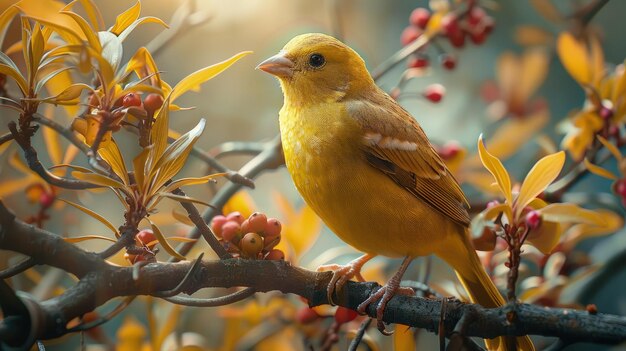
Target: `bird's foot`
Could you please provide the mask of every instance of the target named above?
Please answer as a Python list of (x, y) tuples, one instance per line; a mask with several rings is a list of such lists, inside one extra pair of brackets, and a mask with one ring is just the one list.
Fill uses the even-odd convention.
[(388, 303), (396, 294), (407, 295), (413, 295), (414, 293), (413, 289), (405, 287), (400, 287), (400, 284), (402, 276), (408, 267), (412, 259), (411, 257), (406, 257), (400, 268), (388, 282), (378, 290), (374, 292), (364, 301), (357, 307), (357, 312), (361, 314), (366, 314), (366, 310), (368, 306), (377, 301), (376, 309), (377, 329), (384, 335), (392, 335), (393, 333), (386, 330), (383, 320), (384, 311)]
[(365, 281), (361, 274), (361, 269), (365, 263), (372, 259), (375, 255), (366, 254), (344, 265), (333, 264), (320, 266), (316, 271), (332, 271), (333, 275), (327, 289), (327, 297), (330, 304), (335, 305), (332, 296), (335, 291), (341, 290), (344, 285), (351, 279), (356, 277), (357, 281)]

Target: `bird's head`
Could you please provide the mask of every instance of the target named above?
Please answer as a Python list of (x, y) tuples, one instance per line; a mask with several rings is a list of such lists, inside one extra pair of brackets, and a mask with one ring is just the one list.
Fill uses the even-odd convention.
[(285, 96), (286, 101), (297, 104), (339, 100), (347, 96), (357, 94), (372, 86), (373, 81), (361, 57), (352, 49), (338, 40), (328, 35), (313, 33), (298, 36), (289, 41), (277, 55), (271, 57), (259, 64), (257, 68), (273, 75), (279, 79)]

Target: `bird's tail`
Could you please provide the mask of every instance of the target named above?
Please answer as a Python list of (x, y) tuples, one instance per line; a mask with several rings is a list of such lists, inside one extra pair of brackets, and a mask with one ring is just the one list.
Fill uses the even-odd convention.
[[(462, 284), (468, 293), (472, 302), (476, 303), (488, 308), (500, 307), (505, 304), (505, 300), (495, 286), (485, 271), (472, 245), (467, 232), (462, 236), (463, 240), (457, 240), (458, 236), (453, 240), (449, 240), (450, 244), (446, 246), (446, 252), (441, 252), (437, 254), (454, 268)], [(506, 337), (499, 337), (492, 339), (484, 339), (488, 350), (511, 351), (506, 344)], [(516, 337), (517, 345), (517, 349), (521, 351), (535, 351), (534, 345), (528, 336)]]

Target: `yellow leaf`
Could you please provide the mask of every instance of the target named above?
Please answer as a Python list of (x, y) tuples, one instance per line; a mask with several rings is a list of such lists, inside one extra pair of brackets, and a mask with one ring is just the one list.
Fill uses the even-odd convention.
[(183, 242), (197, 242), (197, 239), (188, 238), (186, 237), (175, 236), (173, 237), (169, 237), (166, 239), (170, 241)]
[(553, 35), (549, 32), (542, 28), (536, 26), (528, 25), (521, 25), (516, 27), (514, 37), (515, 35), (515, 40), (519, 45), (526, 46), (533, 46), (548, 45), (552, 43), (553, 39)]
[(587, 158), (586, 157), (583, 161), (586, 168), (592, 173), (599, 176), (609, 179), (613, 180), (617, 180), (618, 178), (616, 175), (609, 171), (603, 168), (593, 164), (589, 162)]
[(549, 21), (554, 23), (558, 23), (562, 22), (565, 18), (557, 8), (550, 1), (540, 0), (531, 0), (530, 3), (534, 7), (536, 11)]
[(509, 223), (513, 222), (512, 211), (511, 206), (506, 203), (501, 203), (486, 209), (483, 213), (485, 219), (491, 221), (495, 220), (497, 216), (501, 213), (505, 215)]
[(242, 190), (234, 194), (226, 203), (222, 208), (222, 212), (226, 215), (233, 212), (237, 211), (241, 213), (244, 218), (248, 218), (256, 209), (256, 206), (252, 198), (248, 192)]
[(116, 242), (117, 240), (108, 237), (96, 235), (88, 235), (84, 236), (66, 238), (63, 238), (64, 241), (71, 243), (76, 243), (84, 241), (97, 239), (100, 240), (104, 240), (112, 242)]
[[(193, 146), (202, 133), (207, 122), (202, 118), (197, 125), (191, 130), (175, 141), (166, 148), (156, 163), (151, 169), (150, 176), (155, 178), (153, 181), (151, 190), (155, 191), (178, 173), (182, 169)], [(167, 140), (167, 128), (165, 128), (163, 138)]]
[(594, 225), (586, 223), (583, 223), (572, 226), (567, 233), (567, 238), (564, 244), (564, 251), (570, 249), (577, 245), (581, 240), (592, 237), (604, 235), (611, 233), (613, 233), (623, 227), (624, 223), (624, 218), (621, 216), (609, 210), (603, 209), (595, 210), (596, 214), (602, 217), (604, 224), (602, 225)]
[(183, 186), (194, 185), (199, 184), (203, 184), (218, 177), (226, 175), (226, 173), (215, 173), (217, 174), (212, 174), (202, 177), (192, 177), (179, 179), (173, 182), (164, 188), (162, 191), (168, 193), (175, 189), (179, 188)]
[(80, 97), (83, 90), (88, 90), (93, 92), (93, 88), (86, 84), (82, 83), (75, 83), (64, 89), (62, 92), (55, 96), (46, 98), (41, 101), (48, 102), (57, 103), (61, 102), (74, 100)]
[(98, 152), (103, 159), (109, 164), (114, 172), (123, 182), (126, 185), (130, 184), (128, 176), (128, 172), (122, 155), (114, 139), (112, 139), (107, 145), (99, 149)]
[(226, 60), (208, 67), (199, 70), (182, 79), (173, 89), (171, 95), (171, 102), (173, 102), (181, 95), (190, 90), (194, 90), (199, 89), (200, 85), (211, 79), (222, 72), (243, 57), (251, 53), (251, 51), (246, 51), (237, 54)]
[(87, 208), (67, 200), (60, 198), (57, 199), (61, 201), (62, 201), (78, 209), (96, 219), (113, 231), (116, 237), (119, 238), (120, 234), (117, 228), (107, 220), (103, 217), (97, 213)]
[(619, 162), (621, 162), (623, 158), (621, 153), (617, 147), (602, 136), (601, 135), (597, 135), (598, 140), (607, 148), (616, 159)]
[(511, 181), (509, 176), (501, 161), (496, 157), (489, 153), (485, 147), (481, 134), (478, 141), (478, 149), (480, 158), (482, 162), (485, 167), (494, 177), (498, 185), (508, 204), (512, 204)]
[(150, 224), (154, 234), (157, 239), (166, 252), (172, 256), (180, 260), (185, 260), (185, 257), (178, 253), (167, 241), (165, 237), (158, 227), (148, 218), (146, 218)]
[(583, 85), (591, 84), (592, 74), (592, 67), (585, 44), (579, 41), (569, 32), (562, 32), (557, 39), (557, 53), (563, 65), (570, 75), (579, 83)]
[(516, 83), (516, 93), (514, 98), (516, 102), (525, 103), (543, 82), (547, 76), (549, 61), (549, 54), (543, 49), (529, 49), (524, 52), (521, 59), (521, 66), (517, 69), (523, 73), (519, 75), (519, 79)]
[(134, 5), (119, 15), (117, 17), (114, 25), (109, 31), (116, 35), (118, 35), (128, 27), (133, 22), (138, 19), (141, 11), (141, 4), (139, 0)]
[(541, 193), (545, 190), (547, 186), (553, 182), (561, 171), (565, 161), (565, 154), (562, 150), (558, 152), (544, 157), (537, 162), (529, 172), (523, 182), (514, 206), (515, 210), (514, 216), (517, 218), (528, 204)]
[(133, 159), (133, 165), (135, 180), (138, 187), (140, 193), (144, 193), (144, 189), (146, 188), (145, 179), (146, 167), (146, 160), (150, 152), (150, 148), (146, 148)]
[[(162, 106), (155, 115), (156, 120), (151, 131), (151, 148), (146, 161), (146, 175), (152, 177), (155, 170), (156, 163), (163, 154), (167, 146), (168, 138), (167, 138), (169, 126), (169, 111), (167, 107), (170, 101), (169, 97), (165, 99), (165, 100)], [(149, 182), (154, 182), (154, 180), (150, 178)]]
[(38, 180), (33, 176), (28, 176), (23, 178), (8, 180), (3, 179), (0, 183), (0, 198), (4, 198), (17, 192), (23, 191), (30, 185), (31, 185)]
[(194, 226), (194, 224), (188, 216), (189, 215), (185, 214), (179, 212), (175, 210), (173, 210), (171, 214), (175, 219), (185, 225), (192, 226)]
[(71, 17), (78, 25), (82, 31), (89, 44), (91, 48), (98, 52), (102, 52), (102, 47), (97, 34), (90, 26), (87, 21), (77, 14), (73, 12), (65, 11), (61, 11), (60, 13), (67, 16)]
[(133, 30), (137, 27), (143, 24), (152, 23), (160, 24), (166, 28), (169, 28), (169, 26), (159, 18), (151, 16), (146, 16), (148, 17), (143, 17), (136, 20), (129, 25), (125, 30), (120, 33), (118, 37), (120, 41), (124, 41)]
[(584, 223), (602, 226), (605, 222), (603, 218), (594, 211), (584, 209), (572, 203), (553, 203), (538, 210), (544, 221), (554, 222)]
[(99, 174), (93, 173), (84, 173), (79, 171), (71, 172), (72, 176), (80, 180), (88, 182), (97, 185), (101, 186), (117, 188), (121, 189), (125, 189), (125, 185), (115, 180), (105, 176)]
[(501, 94), (508, 100), (513, 94), (513, 92), (519, 81), (520, 65), (519, 58), (511, 52), (505, 52), (498, 57), (496, 65), (496, 75), (499, 85)]
[(104, 21), (101, 14), (99, 10), (95, 4), (92, 0), (79, 0), (83, 7), (88, 17), (91, 24), (95, 31), (101, 31), (104, 26)]
[(9, 66), (4, 64), (0, 64), (0, 74), (3, 74), (8, 76), (14, 79), (18, 86), (18, 87), (22, 93), (23, 96), (26, 96), (28, 91), (28, 84), (24, 78), (19, 71)]
[(590, 59), (592, 66), (590, 67), (591, 73), (592, 83), (597, 84), (604, 77), (605, 69), (604, 55), (602, 47), (596, 35), (591, 34), (588, 39), (589, 39), (590, 55)]
[(19, 12), (18, 8), (14, 6), (8, 6), (0, 16), (0, 45), (4, 44), (4, 39), (9, 25), (14, 18)]
[(542, 222), (538, 228), (531, 231), (526, 241), (531, 244), (545, 254), (550, 254), (555, 247), (558, 243), (562, 232), (562, 227), (560, 223), (556, 222), (546, 222)]
[(486, 147), (494, 157), (501, 159), (507, 159), (515, 153), (531, 139), (546, 125), (549, 120), (549, 113), (548, 109), (541, 109), (530, 115), (526, 116), (522, 119), (512, 118), (507, 119), (497, 130), (487, 143)]
[(160, 192), (157, 194), (159, 197), (163, 197), (171, 199), (177, 201), (182, 202), (195, 203), (203, 205), (208, 207), (212, 206), (208, 203), (191, 197), (178, 195), (170, 193)]
[[(312, 245), (319, 235), (321, 228), (321, 221), (317, 215), (308, 205), (304, 204), (298, 211), (294, 210), (292, 205), (288, 205), (288, 210), (284, 214), (285, 219), (282, 230), (282, 241), (276, 248), (282, 249), (281, 245), (289, 245), (293, 250), (296, 260), (300, 258)], [(281, 194), (276, 194), (277, 199), (284, 196)], [(282, 250), (287, 253), (290, 250)], [(283, 199), (285, 203), (289, 204)]]
[(396, 329), (393, 335), (393, 351), (413, 351), (417, 349), (416, 340), (415, 336), (411, 330), (411, 327), (405, 325), (397, 324), (395, 326)]

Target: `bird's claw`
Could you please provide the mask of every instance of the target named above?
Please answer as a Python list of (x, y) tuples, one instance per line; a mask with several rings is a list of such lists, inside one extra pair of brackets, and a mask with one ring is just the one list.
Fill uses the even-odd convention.
[(342, 289), (343, 287), (350, 279), (355, 278), (359, 281), (365, 281), (361, 274), (361, 269), (364, 264), (375, 256), (367, 254), (352, 261), (345, 265), (336, 265), (338, 264), (325, 265), (318, 267), (317, 271), (332, 271), (333, 275), (327, 287), (327, 299), (331, 305), (336, 305), (332, 297), (335, 292)]
[(366, 310), (368, 306), (380, 299), (381, 300), (377, 303), (376, 310), (377, 328), (383, 335), (388, 336), (392, 335), (394, 331), (387, 331), (383, 319), (384, 311), (387, 304), (395, 294), (399, 288), (393, 286), (385, 285), (374, 292), (364, 301), (357, 307), (357, 312), (363, 315), (367, 314)]

